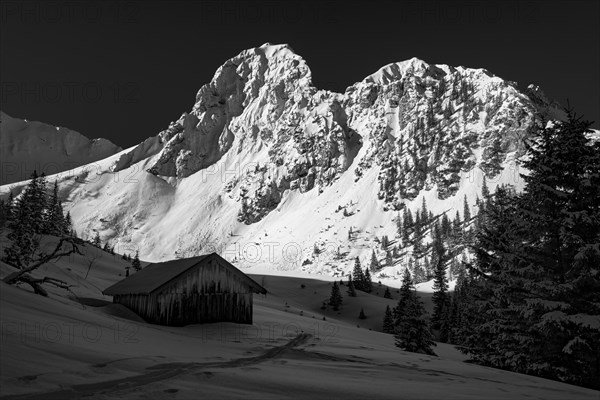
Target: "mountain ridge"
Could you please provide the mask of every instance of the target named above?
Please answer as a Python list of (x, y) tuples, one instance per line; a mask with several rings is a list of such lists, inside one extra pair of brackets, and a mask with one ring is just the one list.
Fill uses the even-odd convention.
[[(378, 237), (396, 237), (395, 219), (400, 209), (416, 209), (424, 197), (433, 213), (462, 209), (464, 195), (472, 206), (485, 174), (491, 188), (503, 182), (522, 186), (517, 159), (522, 153), (529, 133), (546, 118), (561, 115), (556, 106), (534, 87), (529, 90), (537, 95), (535, 101), (515, 86), (485, 70), (429, 64), (416, 58), (386, 65), (340, 93), (315, 88), (308, 64), (288, 46), (268, 44), (243, 51), (219, 67), (210, 82), (199, 88), (194, 106), (157, 135), (94, 165), (95, 176), (81, 167), (75, 177), (61, 178), (61, 192), (79, 234), (92, 237), (98, 231), (103, 241), (109, 241), (124, 253), (139, 249), (142, 258), (153, 261), (190, 256), (216, 250), (239, 266), (304, 271), (345, 277), (356, 255), (365, 261), (373, 250), (381, 254)], [(396, 259), (378, 273), (377, 278), (399, 277), (407, 260)]]
[(78, 132), (67, 128), (54, 126), (40, 122), (16, 118), (10, 116), (4, 112), (0, 110), (0, 156), (2, 160), (2, 166), (0, 174), (0, 185), (22, 181), (29, 178), (34, 169), (39, 173), (50, 175), (106, 158), (122, 150), (123, 149), (104, 138), (90, 139)]

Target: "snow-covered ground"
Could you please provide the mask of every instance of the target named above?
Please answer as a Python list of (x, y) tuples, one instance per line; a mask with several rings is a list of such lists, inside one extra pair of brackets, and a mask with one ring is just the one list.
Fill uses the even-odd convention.
[[(83, 256), (73, 256), (45, 266), (38, 272), (63, 279), (75, 285), (70, 294), (58, 289), (52, 290), (49, 299), (36, 295), (24, 288), (17, 288), (0, 283), (0, 307), (2, 356), (0, 360), (0, 394), (6, 398), (66, 399), (86, 396), (96, 399), (252, 398), (261, 399), (301, 398), (480, 399), (598, 399), (599, 392), (547, 380), (463, 363), (464, 356), (450, 346), (441, 344), (434, 349), (439, 357), (403, 352), (394, 346), (392, 336), (378, 332), (386, 305), (394, 305), (395, 301), (381, 298), (382, 289), (377, 286), (373, 294), (358, 293), (356, 298), (347, 297), (343, 288), (344, 304), (340, 313), (321, 309), (322, 301), (329, 296), (331, 282), (307, 278), (266, 275), (252, 275), (270, 292), (265, 296), (255, 296), (254, 325), (224, 323), (171, 327), (146, 324), (125, 308), (107, 302), (108, 298), (100, 294), (101, 290), (120, 279), (126, 265), (120, 258), (86, 247)], [(368, 319), (358, 320), (359, 308), (364, 308)], [(0, 269), (2, 277), (11, 270), (4, 263)], [(84, 279), (91, 263), (88, 278)]]

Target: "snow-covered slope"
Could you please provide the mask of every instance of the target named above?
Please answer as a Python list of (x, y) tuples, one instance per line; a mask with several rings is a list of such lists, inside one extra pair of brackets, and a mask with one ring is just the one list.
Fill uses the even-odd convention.
[[(523, 142), (540, 117), (557, 116), (556, 107), (533, 85), (523, 94), (515, 85), (480, 69), (434, 65), (415, 59), (388, 65), (338, 94), (313, 87), (310, 71), (305, 61), (286, 45), (267, 45), (245, 51), (221, 65), (211, 81), (199, 90), (193, 107), (163, 131), (138, 146), (94, 164), (93, 168), (80, 168), (75, 176), (60, 177), (62, 194), (79, 235), (92, 236), (98, 231), (103, 241), (110, 241), (121, 253), (139, 249), (142, 258), (153, 261), (217, 251), (240, 266), (263, 270), (302, 271), (338, 276), (346, 275), (357, 255), (367, 264), (373, 248), (381, 258), (383, 253), (376, 239), (386, 234), (394, 243), (396, 231), (394, 220), (403, 206), (415, 210), (425, 196), (429, 210), (435, 213), (462, 211), (465, 194), (472, 208), (485, 174), (490, 189), (503, 182), (523, 187), (516, 158), (523, 150)], [(398, 257), (375, 277), (384, 281), (401, 276), (407, 258)]]
[(29, 178), (34, 169), (39, 173), (44, 172), (48, 175), (64, 171), (99, 160), (103, 159), (121, 150), (118, 146), (105, 139), (89, 139), (77, 132), (63, 127), (57, 127), (34, 121), (29, 121), (12, 117), (0, 111), (0, 156), (2, 160), (0, 164), (0, 184), (5, 184), (21, 181)]
[[(330, 399), (334, 398), (421, 399), (598, 399), (598, 392), (580, 387), (463, 362), (465, 357), (450, 345), (439, 343), (434, 349), (438, 357), (402, 351), (394, 346), (394, 336), (379, 332), (385, 305), (393, 306), (397, 300), (360, 292), (356, 298), (345, 297), (342, 310), (320, 309), (331, 290), (331, 282), (316, 279), (269, 276), (251, 276), (268, 290), (268, 294), (254, 296), (254, 324), (246, 325), (226, 322), (173, 327), (148, 324), (122, 305), (113, 303), (100, 292), (123, 277), (125, 267), (130, 265), (121, 259), (88, 245), (81, 245), (82, 254), (62, 258), (34, 272), (34, 276), (58, 277), (72, 286), (70, 292), (48, 286), (50, 297), (35, 295), (27, 286), (15, 287), (0, 281), (0, 304), (2, 327), (2, 356), (0, 360), (0, 397), (36, 399), (192, 399), (197, 398), (220, 399)], [(0, 262), (0, 279), (14, 270)], [(53, 248), (57, 242), (46, 237), (43, 242)], [(361, 308), (366, 312), (367, 319), (357, 318)]]

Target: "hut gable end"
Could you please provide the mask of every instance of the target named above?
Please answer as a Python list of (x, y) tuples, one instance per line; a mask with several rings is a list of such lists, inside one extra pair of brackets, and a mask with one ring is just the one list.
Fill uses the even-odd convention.
[(208, 255), (159, 263), (151, 264), (140, 271), (104, 290), (104, 294), (113, 295), (113, 302), (127, 306), (149, 322), (166, 325), (182, 325), (194, 323), (225, 321), (244, 323), (252, 323), (252, 301), (253, 293), (267, 294), (265, 289), (216, 253)]

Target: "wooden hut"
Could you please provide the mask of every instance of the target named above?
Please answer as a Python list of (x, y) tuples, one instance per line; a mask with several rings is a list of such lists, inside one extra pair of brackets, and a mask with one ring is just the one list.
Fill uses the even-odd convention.
[(104, 290), (103, 294), (113, 296), (113, 302), (126, 306), (149, 322), (164, 325), (181, 325), (199, 323), (224, 321), (251, 324), (253, 313), (253, 293), (267, 294), (265, 289), (216, 253), (206, 255), (151, 264)]

